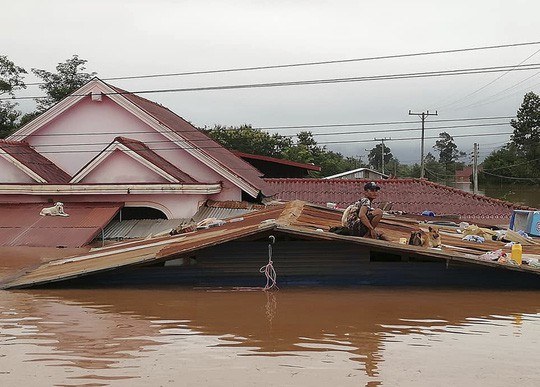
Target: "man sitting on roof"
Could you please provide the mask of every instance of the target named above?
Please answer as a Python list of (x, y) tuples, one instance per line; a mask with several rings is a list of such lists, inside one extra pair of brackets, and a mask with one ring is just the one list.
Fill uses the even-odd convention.
[(342, 219), (343, 225), (349, 229), (350, 235), (376, 239), (385, 239), (382, 234), (377, 232), (376, 228), (383, 215), (383, 210), (372, 208), (372, 201), (377, 198), (380, 187), (374, 182), (370, 182), (364, 185), (364, 197), (360, 200), (349, 206), (345, 211)]

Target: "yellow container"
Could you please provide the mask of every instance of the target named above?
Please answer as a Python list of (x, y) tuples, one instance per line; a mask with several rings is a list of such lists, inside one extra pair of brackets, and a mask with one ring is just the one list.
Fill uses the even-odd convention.
[(407, 238), (400, 238), (399, 241), (400, 244), (407, 244)]
[(522, 263), (522, 248), (521, 244), (514, 244), (512, 245), (511, 256), (512, 260), (513, 260), (519, 265), (523, 264)]

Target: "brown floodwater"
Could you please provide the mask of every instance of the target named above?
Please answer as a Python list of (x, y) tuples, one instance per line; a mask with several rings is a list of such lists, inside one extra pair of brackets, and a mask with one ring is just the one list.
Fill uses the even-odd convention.
[(284, 289), (274, 292), (266, 292), (256, 289), (204, 289), (169, 288), (165, 289), (68, 289), (16, 291), (0, 291), (0, 386), (290, 386), (465, 386), (474, 385), (497, 386), (536, 386), (540, 384), (540, 298), (538, 292), (518, 291), (415, 289)]

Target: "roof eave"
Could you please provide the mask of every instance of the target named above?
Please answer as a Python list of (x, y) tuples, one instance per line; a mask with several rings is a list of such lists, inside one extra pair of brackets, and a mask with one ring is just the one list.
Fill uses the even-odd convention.
[(201, 184), (164, 183), (156, 184), (144, 184), (130, 183), (118, 184), (113, 184), (0, 184), (0, 194), (37, 195), (48, 195), (52, 194), (59, 195), (77, 195), (124, 194), (215, 194), (221, 192), (222, 188), (221, 183)]

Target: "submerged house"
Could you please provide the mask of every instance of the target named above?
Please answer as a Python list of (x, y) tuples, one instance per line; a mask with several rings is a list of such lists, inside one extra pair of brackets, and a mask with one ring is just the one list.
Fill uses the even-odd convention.
[[(26, 238), (20, 234), (28, 231), (29, 225), (23, 220), (33, 218), (32, 228), (50, 227), (53, 220), (36, 218), (40, 209), (61, 201), (70, 218), (53, 221), (69, 223), (71, 230), (79, 229), (85, 240), (92, 237), (122, 209), (129, 212), (131, 217), (150, 217), (167, 219), (191, 217), (206, 200), (259, 202), (275, 194), (270, 185), (261, 179), (261, 172), (208, 137), (188, 122), (165, 107), (94, 78), (82, 87), (18, 130), (5, 140), (0, 140), (0, 219), (4, 219), (0, 227), (10, 227), (9, 240)], [(13, 218), (13, 214), (19, 214), (20, 228)]]

